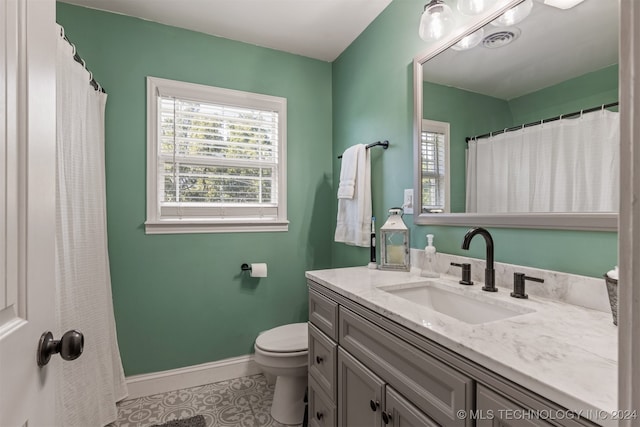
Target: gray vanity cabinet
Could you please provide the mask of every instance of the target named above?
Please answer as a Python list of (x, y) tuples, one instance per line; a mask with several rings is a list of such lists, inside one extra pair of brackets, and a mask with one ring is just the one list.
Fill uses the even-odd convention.
[(522, 419), (524, 414), (567, 412), (564, 408), (478, 365), (336, 292), (309, 280), (309, 425), (315, 427), (439, 427), (534, 427), (560, 426), (564, 427), (597, 426), (591, 422), (577, 417), (550, 420), (538, 418)]

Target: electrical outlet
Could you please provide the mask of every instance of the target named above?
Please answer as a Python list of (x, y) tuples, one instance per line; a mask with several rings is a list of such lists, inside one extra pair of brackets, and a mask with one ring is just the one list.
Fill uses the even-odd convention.
[(403, 206), (404, 214), (413, 214), (413, 189), (405, 189), (404, 191)]

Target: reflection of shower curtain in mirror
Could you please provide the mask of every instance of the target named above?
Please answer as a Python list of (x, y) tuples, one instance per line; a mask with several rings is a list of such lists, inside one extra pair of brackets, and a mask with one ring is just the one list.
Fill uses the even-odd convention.
[(619, 113), (601, 110), (575, 118), (563, 119), (468, 142), (466, 208), (468, 212), (486, 213), (569, 212), (617, 212), (619, 196)]

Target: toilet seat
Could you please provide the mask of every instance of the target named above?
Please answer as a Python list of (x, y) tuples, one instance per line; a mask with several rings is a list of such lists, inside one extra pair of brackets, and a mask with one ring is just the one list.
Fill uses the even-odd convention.
[(293, 355), (295, 353), (306, 353), (308, 350), (308, 327), (306, 322), (302, 323), (291, 324), (280, 326), (264, 332), (258, 336), (255, 342), (255, 347), (267, 353), (285, 353)]

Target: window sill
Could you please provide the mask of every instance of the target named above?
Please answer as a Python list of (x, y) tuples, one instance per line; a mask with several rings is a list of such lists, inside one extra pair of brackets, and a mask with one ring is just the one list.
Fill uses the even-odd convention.
[(289, 221), (240, 221), (236, 220), (222, 221), (196, 221), (167, 220), (163, 221), (149, 221), (145, 222), (145, 234), (181, 234), (204, 233), (226, 233), (249, 232), (287, 232)]

